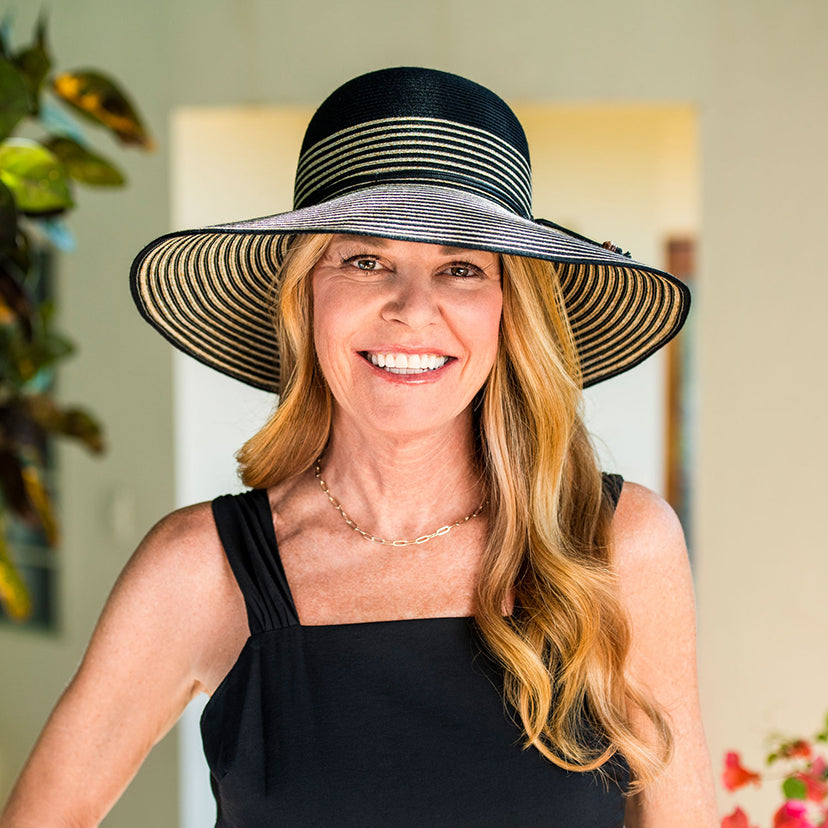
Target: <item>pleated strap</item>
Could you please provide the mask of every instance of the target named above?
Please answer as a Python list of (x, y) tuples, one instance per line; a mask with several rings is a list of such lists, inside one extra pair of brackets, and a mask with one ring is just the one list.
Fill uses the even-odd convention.
[(604, 494), (611, 504), (614, 511), (620, 498), (623, 485), (623, 477), (618, 474), (612, 474), (604, 472), (602, 476), (602, 484)]
[(251, 635), (261, 632), (300, 624), (278, 551), (267, 494), (265, 489), (253, 489), (242, 494), (220, 496), (211, 503), (218, 532), (226, 554), (245, 601)]

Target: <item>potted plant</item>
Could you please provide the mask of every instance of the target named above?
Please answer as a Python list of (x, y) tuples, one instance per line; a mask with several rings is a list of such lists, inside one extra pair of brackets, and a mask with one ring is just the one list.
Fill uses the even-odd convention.
[(74, 352), (72, 342), (53, 328), (54, 307), (47, 290), (43, 290), (44, 263), (52, 251), (70, 249), (74, 244), (64, 218), (74, 207), (74, 187), (124, 187), (124, 173), (90, 146), (80, 122), (92, 123), (110, 132), (122, 144), (148, 149), (152, 143), (133, 104), (115, 80), (94, 68), (55, 73), (47, 41), (46, 20), (40, 17), (31, 43), (16, 49), (12, 48), (6, 22), (0, 28), (0, 604), (11, 619), (25, 620), (32, 612), (32, 599), (7, 541), (11, 519), (36, 532), (50, 550), (57, 546), (58, 530), (47, 475), (49, 441), (54, 434), (78, 440), (95, 454), (104, 451), (103, 429), (93, 414), (81, 407), (57, 403), (51, 391), (54, 366)]

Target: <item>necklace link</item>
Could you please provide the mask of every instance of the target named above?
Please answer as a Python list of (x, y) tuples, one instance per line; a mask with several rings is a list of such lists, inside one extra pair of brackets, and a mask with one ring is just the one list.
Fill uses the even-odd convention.
[(454, 528), (461, 525), (478, 516), (482, 511), (485, 505), (485, 499), (475, 511), (453, 524), (443, 526), (434, 532), (414, 539), (405, 539), (389, 540), (377, 537), (372, 534), (361, 529), (345, 511), (330, 491), (326, 483), (321, 476), (321, 456), (315, 460), (315, 476), (332, 506), (339, 512), (348, 526), (367, 540), (380, 544), (396, 547), (404, 547), (412, 545), (421, 545), (436, 537), (446, 535)]

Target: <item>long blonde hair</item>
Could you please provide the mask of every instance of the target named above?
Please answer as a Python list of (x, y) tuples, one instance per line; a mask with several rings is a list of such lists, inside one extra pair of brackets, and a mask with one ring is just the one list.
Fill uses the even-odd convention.
[[(489, 533), (476, 592), (475, 622), (491, 654), (504, 668), (506, 699), (522, 721), (526, 747), (533, 746), (557, 766), (578, 772), (599, 769), (618, 751), (630, 765), (636, 789), (649, 782), (669, 760), (673, 742), (663, 714), (623, 676), (630, 635), (611, 567), (610, 530), (613, 509), (605, 496), (594, 451), (580, 416), (581, 386), (577, 354), (565, 312), (555, 265), (538, 260), (502, 255), (503, 305), (497, 360), (474, 404), (475, 446), (489, 501)], [(240, 474), (244, 484), (257, 489), (272, 486), (311, 467), (329, 440), (333, 408), (331, 393), (319, 367), (313, 345), (313, 307), (309, 274), (326, 249), (330, 236), (312, 234), (292, 244), (273, 289), (282, 364), (281, 400), (269, 422), (237, 452)], [(646, 742), (633, 732), (628, 715), (630, 707), (641, 710), (654, 725), (655, 743)], [(508, 595), (515, 595), (512, 616), (502, 615)]]

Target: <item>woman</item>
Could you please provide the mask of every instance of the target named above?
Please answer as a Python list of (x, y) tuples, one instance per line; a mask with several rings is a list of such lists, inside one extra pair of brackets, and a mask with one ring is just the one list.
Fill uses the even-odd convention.
[(712, 826), (715, 822), (710, 774), (697, 702), (692, 589), (680, 527), (667, 505), (646, 489), (601, 474), (578, 413), (581, 388), (634, 366), (677, 332), (687, 312), (687, 291), (671, 277), (531, 215), (528, 151), (520, 124), (503, 101), (482, 87), (448, 73), (402, 67), (361, 76), (335, 91), (311, 120), (300, 156), (293, 213), (170, 235), (148, 245), (133, 265), (133, 294), (143, 315), (178, 347), (232, 377), (281, 394), (272, 420), (238, 453), (242, 478), (251, 491), (174, 512), (150, 531), (116, 585), (79, 671), (52, 716), (8, 806), (2, 826), (97, 825), (157, 741), (197, 693), (211, 694), (201, 725), (221, 825)]

